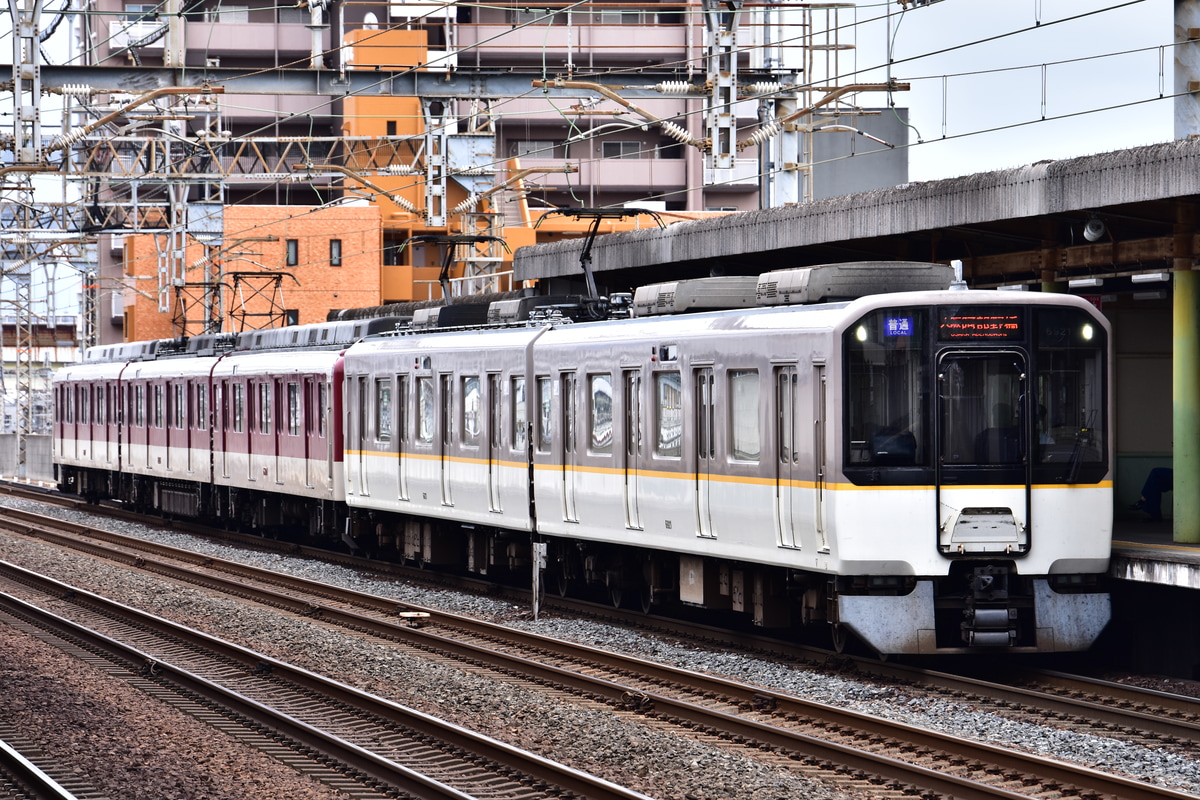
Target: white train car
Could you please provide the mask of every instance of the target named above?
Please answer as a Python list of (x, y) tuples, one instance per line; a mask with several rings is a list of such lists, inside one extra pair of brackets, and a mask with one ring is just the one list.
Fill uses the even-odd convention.
[[(924, 291), (864, 296), (854, 301), (709, 312), (524, 328), (405, 335), (358, 344), (347, 353), (348, 406), (363, 422), (360, 448), (347, 444), (354, 535), (370, 547), (394, 546), (410, 558), (486, 571), (498, 563), (515, 570), (527, 560), (529, 533), (549, 547), (548, 582), (563, 593), (600, 588), (616, 603), (676, 602), (742, 614), (765, 627), (828, 621), (839, 641), (851, 632), (882, 653), (949, 653), (1000, 647), (1030, 653), (1088, 648), (1110, 618), (1108, 595), (1099, 586), (1111, 548), (1111, 458), (1108, 325), (1095, 309), (1075, 297), (960, 291)], [(819, 290), (815, 271), (790, 290), (777, 272), (759, 278), (759, 296), (854, 294), (853, 288)], [(528, 466), (532, 491), (527, 505), (519, 487), (520, 471)], [(856, 277), (877, 284), (878, 264)], [(370, 432), (382, 424), (390, 434), (386, 442)]]

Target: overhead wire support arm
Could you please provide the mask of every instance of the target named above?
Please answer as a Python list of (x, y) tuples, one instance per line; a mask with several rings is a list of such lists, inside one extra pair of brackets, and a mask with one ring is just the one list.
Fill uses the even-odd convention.
[(591, 267), (591, 252), (601, 222), (606, 219), (622, 219), (639, 216), (644, 214), (653, 217), (660, 228), (666, 227), (658, 213), (649, 209), (631, 208), (584, 208), (563, 208), (551, 209), (540, 217), (535, 227), (539, 226), (547, 217), (557, 214), (573, 217), (580, 220), (590, 217), (591, 223), (580, 256), (580, 261), (587, 287), (588, 299), (595, 300), (599, 297)]
[(412, 244), (426, 244), (447, 245), (446, 254), (439, 275), (439, 280), (446, 305), (453, 305), (453, 298), (449, 281), (449, 272), (451, 267), (456, 259), (457, 249), (460, 245), (499, 242), (506, 252), (512, 253), (505, 241), (499, 237), (484, 235), (443, 235), (433, 234), (410, 237), (401, 246), (401, 250)]
[(779, 134), (785, 126), (811, 114), (818, 109), (830, 104), (848, 94), (860, 92), (887, 92), (906, 91), (910, 89), (910, 84), (890, 81), (882, 84), (853, 84), (838, 88), (827, 93), (815, 103), (779, 118), (761, 127), (737, 143), (737, 150), (741, 151), (749, 147), (757, 146)]

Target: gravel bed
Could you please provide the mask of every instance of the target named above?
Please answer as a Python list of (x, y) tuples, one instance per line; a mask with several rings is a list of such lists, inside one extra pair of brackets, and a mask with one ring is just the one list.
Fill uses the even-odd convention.
[[(365, 641), (320, 624), (173, 584), (165, 590), (163, 580), (72, 554), (62, 554), (31, 540), (0, 533), (0, 557), (250, 647), (271, 656), (321, 672), (403, 704), (426, 711), (656, 797), (689, 800), (803, 797), (818, 800), (857, 797), (728, 749), (687, 739), (604, 709), (570, 704), (525, 687), (504, 684), (408, 654), (392, 646)], [(116, 532), (148, 538), (229, 560), (244, 562), (417, 604), (500, 621), (525, 629), (739, 680), (960, 737), (988, 741), (1123, 774), (1187, 792), (1200, 793), (1200, 763), (1164, 748), (1148, 747), (1109, 737), (1084, 735), (972, 708), (968, 703), (806, 669), (734, 653), (687, 646), (601, 623), (557, 618), (532, 621), (525, 609), (489, 598), (418, 587), (300, 558), (248, 551), (176, 533), (152, 531), (140, 525), (105, 520), (97, 524)], [(121, 796), (224, 800), (248, 796), (242, 791), (227, 795), (215, 788), (194, 794), (165, 793)], [(26, 662), (0, 652), (0, 691), (11, 694), (8, 667), (31, 672)], [(78, 520), (83, 514), (7, 498), (0, 503)], [(174, 737), (163, 736), (146, 756), (164, 755), (167, 765), (180, 763), (170, 755)], [(153, 717), (155, 704), (129, 699), (126, 706)], [(259, 796), (315, 797), (338, 796), (260, 792)], [(0, 722), (6, 722), (11, 709), (0, 704)]]

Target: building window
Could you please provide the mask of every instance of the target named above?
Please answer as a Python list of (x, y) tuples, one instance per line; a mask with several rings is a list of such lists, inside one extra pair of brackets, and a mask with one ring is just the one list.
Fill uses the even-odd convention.
[(518, 140), (510, 142), (509, 153), (510, 157), (549, 158), (555, 158), (560, 157), (560, 152), (554, 140)]
[(331, 266), (342, 266), (342, 241), (339, 239), (331, 239), (329, 242), (329, 261)]
[(159, 5), (152, 3), (126, 3), (124, 6), (124, 17), (126, 21), (133, 22), (151, 22), (158, 19), (158, 15)]
[(648, 155), (643, 154), (643, 143), (635, 141), (607, 141), (602, 143), (602, 157), (608, 159), (634, 159), (648, 157)]
[(393, 137), (397, 135), (397, 120), (386, 120), (386, 136)]
[(298, 244), (298, 240), (294, 239), (286, 239), (286, 264), (289, 266), (295, 266), (299, 264)]

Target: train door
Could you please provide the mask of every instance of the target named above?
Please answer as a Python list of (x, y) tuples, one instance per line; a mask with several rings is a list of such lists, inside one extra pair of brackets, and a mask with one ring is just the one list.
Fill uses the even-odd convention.
[(1029, 547), (1029, 506), (1031, 481), (1027, 366), (1024, 353), (1016, 350), (994, 351), (947, 351), (938, 356), (938, 406), (935, 425), (937, 518), (941, 552), (964, 554), (989, 552), (1024, 553)]
[(814, 421), (813, 463), (815, 479), (814, 504), (813, 514), (818, 548), (824, 552), (828, 552), (828, 543), (826, 539), (825, 520), (825, 496), (826, 456), (825, 423), (827, 410), (826, 377), (824, 364), (815, 364), (813, 372), (814, 384)]
[(501, 375), (490, 373), (487, 377), (487, 391), (486, 406), (489, 410), (488, 415), (488, 429), (486, 443), (487, 478), (488, 486), (489, 510), (495, 512), (502, 512), (501, 493), (501, 467), (499, 459), (502, 445), (501, 437), (503, 428), (504, 413), (501, 388)]
[(405, 375), (396, 375), (396, 396), (394, 405), (396, 410), (396, 450), (397, 498), (401, 500), (409, 500), (407, 450), (410, 442), (409, 423), (410, 394), (409, 385), (409, 377)]
[(625, 410), (623, 427), (624, 459), (623, 463), (626, 526), (630, 529), (642, 530), (638, 500), (638, 482), (642, 448), (642, 414), (641, 391), (642, 379), (640, 370), (624, 370), (623, 377), (623, 406)]
[(367, 441), (368, 385), (368, 377), (360, 376), (353, 384), (355, 395), (352, 407), (354, 411), (353, 417), (349, 422), (349, 429), (348, 433), (354, 445), (355, 459), (357, 465), (358, 483), (357, 489), (360, 496), (370, 496), (369, 485), (367, 474), (367, 459), (366, 455)]
[(440, 451), (439, 456), (442, 500), (442, 504), (446, 506), (453, 506), (452, 483), (451, 479), (452, 475), (453, 413), (453, 374), (442, 374), (439, 381), (440, 401)]
[(695, 397), (695, 430), (693, 438), (696, 447), (695, 462), (698, 533), (701, 537), (716, 538), (716, 533), (712, 525), (711, 508), (711, 476), (715, 470), (716, 448), (716, 416), (714, 400), (714, 376), (712, 367), (696, 369), (694, 375)]
[(302, 456), (304, 463), (304, 478), (306, 487), (311, 488), (317, 486), (316, 464), (314, 460), (314, 452), (313, 439), (315, 431), (314, 420), (314, 383), (315, 379), (311, 376), (306, 376), (301, 383), (300, 392), (300, 406), (302, 418), (300, 424), (303, 439)]
[(561, 377), (562, 441), (563, 515), (565, 521), (578, 522), (576, 503), (576, 486), (578, 461), (577, 440), (577, 376), (573, 373), (563, 373)]
[(777, 531), (777, 543), (782, 547), (794, 548), (798, 546), (797, 525), (798, 510), (795, 505), (800, 476), (799, 434), (797, 428), (798, 376), (796, 366), (778, 367), (775, 377), (776, 478), (775, 483)]
[(282, 470), (283, 460), (284, 437), (290, 433), (289, 426), (289, 417), (285, 415), (286, 408), (285, 403), (288, 398), (286, 384), (282, 379), (276, 378), (273, 382), (273, 391), (272, 396), (268, 398), (268, 407), (274, 421), (268, 432), (272, 435), (273, 453), (273, 470), (276, 483), (282, 485), (285, 477)]

